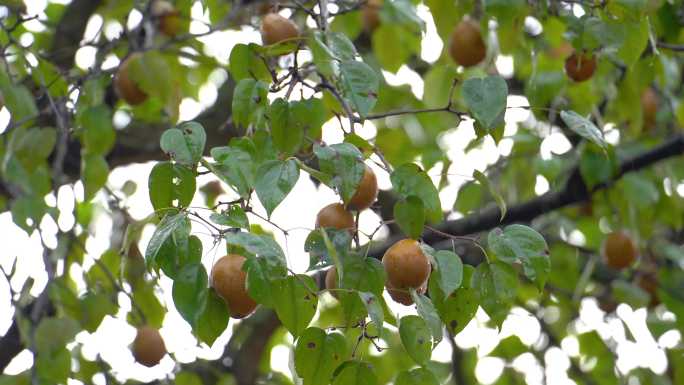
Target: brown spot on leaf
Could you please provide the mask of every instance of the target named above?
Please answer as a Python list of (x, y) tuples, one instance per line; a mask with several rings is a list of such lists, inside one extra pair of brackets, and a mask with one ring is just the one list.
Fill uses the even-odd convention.
[(308, 348), (313, 349), (317, 346), (316, 345), (314, 342), (309, 342), (307, 345)]
[(450, 321), (450, 324), (449, 324), (452, 329), (453, 330), (457, 328), (458, 324), (459, 323), (455, 320)]

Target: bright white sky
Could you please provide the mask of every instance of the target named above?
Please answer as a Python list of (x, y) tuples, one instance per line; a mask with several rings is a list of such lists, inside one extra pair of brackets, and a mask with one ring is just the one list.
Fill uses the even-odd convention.
[[(573, 325), (578, 332), (596, 330), (605, 338), (612, 337), (617, 343), (618, 367), (623, 374), (635, 367), (647, 367), (661, 374), (666, 368), (664, 348), (674, 346), (681, 338), (677, 331), (668, 332), (657, 341), (653, 340), (646, 326), (644, 309), (635, 310), (621, 304), (617, 312), (620, 318), (605, 319), (593, 300), (585, 300), (582, 305), (579, 322)], [(95, 333), (81, 332), (77, 337), (86, 357), (92, 359), (98, 354), (112, 366), (114, 375), (120, 380), (131, 378), (148, 381), (165, 376), (173, 370), (174, 362), (168, 355), (157, 367), (147, 368), (135, 363), (128, 347), (135, 335), (135, 330), (125, 322), (125, 314), (130, 308), (128, 297), (120, 295), (121, 310), (116, 317), (107, 317)], [(290, 267), (297, 272), (305, 271), (309, 258), (303, 251), (303, 243), (319, 209), (338, 199), (326, 186), (316, 189), (304, 172), (299, 181), (288, 197), (274, 212), (272, 220), (291, 231), (287, 239), (275, 228), (273, 232), (288, 256)], [(500, 333), (483, 325), (488, 316), (480, 309), (476, 318), (455, 340), (461, 348), (477, 347), (480, 358), (475, 371), (478, 378), (484, 385), (493, 382), (504, 368), (504, 361), (486, 356), (496, 345), (499, 339), (515, 333), (527, 345), (539, 344), (540, 330), (536, 319), (521, 309), (515, 309), (504, 324)], [(444, 207), (451, 207), (458, 188), (476, 168), (480, 170), (510, 152), (513, 140), (503, 139), (497, 147), (490, 139), (480, 148), (464, 153), (464, 147), (474, 135), (472, 124), (467, 121), (442, 136), (441, 143), (453, 163), (449, 171), (451, 184), (440, 195)], [(42, 291), (47, 280), (41, 257), (42, 250), (37, 232), (29, 236), (13, 224), (9, 212), (0, 215), (0, 264), (7, 271), (17, 258), (17, 272), (9, 284), (18, 291), (27, 278), (34, 278), (35, 284), (32, 293), (36, 295)], [(187, 324), (174, 309), (171, 298), (171, 280), (163, 278), (159, 294), (169, 309), (161, 331), (169, 351), (180, 362), (192, 362), (196, 357), (218, 359), (229, 337), (235, 321), (211, 348), (203, 344), (198, 346)], [(117, 190), (129, 179), (137, 183), (137, 190), (126, 202), (131, 215), (139, 220), (153, 211), (148, 198), (147, 177), (154, 163), (115, 168), (110, 175), (107, 185)], [(68, 230), (74, 223), (72, 212), (74, 196), (82, 200), (83, 188), (78, 184), (73, 188), (64, 185), (57, 194), (46, 197), (47, 204), (59, 207), (61, 214), (57, 223), (46, 216), (41, 225), (49, 246), (56, 246), (56, 229)], [(258, 32), (248, 28), (241, 31), (218, 32), (203, 38), (206, 52), (225, 64), (234, 43), (260, 42)], [(575, 338), (565, 338), (561, 349), (553, 348), (546, 353), (548, 384), (572, 384), (565, 374), (571, 356), (578, 355), (578, 344)], [(92, 230), (95, 236), (87, 242), (86, 270), (93, 264), (92, 258), (97, 257), (108, 248), (111, 225), (103, 194), (95, 199), (101, 206)], [(199, 100), (185, 99), (181, 105), (181, 120), (193, 119), (204, 108), (212, 105), (216, 97), (216, 87), (227, 75), (219, 69), (201, 91)], [(421, 55), (424, 60), (434, 63), (443, 47), (428, 10), (421, 5), (419, 12), (427, 24)], [(396, 74), (382, 73), (390, 84), (409, 84), (417, 97), (422, 97), (423, 85), (420, 76), (404, 66)], [(541, 383), (542, 369), (529, 352), (514, 361), (515, 368), (526, 373), (528, 384)], [(204, 264), (208, 270), (226, 247), (222, 244), (214, 248), (205, 228), (194, 223), (193, 230), (204, 242)], [(570, 144), (560, 132), (554, 132), (542, 143), (541, 154), (546, 157), (570, 151)], [(116, 37), (123, 27), (115, 23), (102, 26), (102, 18), (94, 15), (89, 22), (85, 40), (92, 40), (101, 30), (108, 37)], [(512, 108), (506, 114), (506, 136), (514, 134), (518, 122), (535, 123), (527, 110)], [(289, 362), (290, 346), (281, 345), (272, 350), (273, 369), (290, 375)], [(8, 294), (0, 296), (0, 335), (11, 326), (13, 312)], [(6, 370), (7, 375), (19, 373), (32, 365), (31, 352), (23, 351)], [(335, 121), (325, 125), (323, 139), (329, 143), (341, 142), (343, 134)], [(360, 230), (369, 233), (378, 225), (379, 217), (367, 210), (361, 214)], [(76, 55), (77, 65), (84, 69), (93, 64), (92, 48), (82, 48)], [(443, 341), (435, 350), (433, 358), (445, 362), (450, 360), (450, 345)], [(501, 57), (496, 61), (499, 72), (504, 75), (513, 73), (511, 57)], [(29, 15), (42, 14), (47, 1), (26, 1)], [(391, 188), (388, 175), (375, 167), (380, 188)], [(204, 22), (210, 21), (198, 3), (193, 7), (192, 18)], [(375, 127), (368, 122), (358, 133), (365, 138), (375, 137)], [(549, 183), (539, 175), (535, 189), (538, 195), (547, 192)], [(5, 130), (9, 120), (9, 112), (4, 108), (0, 113), (0, 133)], [(525, 97), (510, 96), (508, 106), (527, 106)], [(394, 312), (404, 315), (414, 310), (393, 303), (387, 296)], [(154, 229), (149, 226), (144, 232), (141, 247), (143, 251)], [(191, 24), (191, 33), (203, 32), (206, 25), (198, 21)], [(129, 18), (129, 27), (139, 23), (140, 14), (134, 11)], [(125, 113), (117, 113), (114, 120), (123, 125), (129, 119)], [(0, 277), (0, 293), (9, 293), (8, 282)], [(27, 27), (33, 31), (43, 30), (39, 22), (28, 22)], [(606, 132), (611, 143), (619, 140), (618, 131)], [(117, 66), (118, 60), (113, 56), (104, 61), (107, 67)], [(442, 165), (428, 172), (437, 181)], [(192, 206), (202, 206), (202, 195), (198, 192)], [(203, 175), (198, 182), (198, 187), (213, 179)], [(627, 341), (625, 323), (636, 341)], [(23, 44), (30, 44), (32, 37), (27, 33), (21, 40)], [(552, 310), (544, 316), (550, 321), (556, 316)], [(81, 270), (74, 267), (72, 276), (78, 276)], [(255, 218), (249, 218), (253, 222), (271, 226)], [(220, 199), (231, 199), (230, 193)], [(96, 383), (105, 383), (102, 376)], [(381, 231), (376, 237), (386, 236)]]

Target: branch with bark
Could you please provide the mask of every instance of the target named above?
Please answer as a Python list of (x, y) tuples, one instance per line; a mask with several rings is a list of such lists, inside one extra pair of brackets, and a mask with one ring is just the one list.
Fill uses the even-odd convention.
[[(617, 172), (611, 179), (589, 189), (583, 180), (578, 165), (574, 166), (570, 172), (564, 188), (559, 191), (551, 191), (531, 200), (508, 207), (506, 215), (501, 221), (499, 208), (495, 206), (488, 207), (478, 213), (456, 220), (446, 221), (434, 226), (439, 232), (427, 230), (422, 235), (423, 241), (439, 248), (452, 247), (448, 237), (440, 233), (446, 233), (453, 236), (462, 236), (492, 229), (498, 226), (519, 222), (528, 222), (542, 215), (567, 206), (588, 201), (593, 193), (610, 187), (621, 178), (624, 174), (642, 169), (664, 160), (684, 154), (684, 135), (678, 134), (663, 143), (647, 151), (621, 161)], [(389, 247), (403, 237), (399, 235), (394, 235), (384, 242), (371, 248), (369, 255), (379, 259)]]

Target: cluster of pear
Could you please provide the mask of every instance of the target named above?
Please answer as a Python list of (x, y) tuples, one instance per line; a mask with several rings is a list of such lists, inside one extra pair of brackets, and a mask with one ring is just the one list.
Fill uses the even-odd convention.
[[(423, 252), (418, 242), (412, 239), (404, 239), (397, 242), (388, 249), (383, 256), (382, 261), (386, 274), (386, 289), (393, 300), (407, 306), (413, 304), (409, 289), (414, 289), (421, 294), (426, 292), (428, 279), (431, 271), (431, 266), (427, 257)], [(333, 203), (321, 209), (317, 216), (316, 227), (325, 228), (333, 228), (339, 230), (348, 230), (353, 232), (355, 227), (354, 218), (350, 210), (360, 211), (370, 207), (377, 197), (378, 190), (376, 177), (370, 167), (366, 166), (362, 179), (355, 193), (346, 206), (340, 203)], [(336, 292), (338, 288), (338, 275), (336, 267), (332, 267), (326, 273), (325, 281), (326, 287), (333, 296), (337, 297)]]

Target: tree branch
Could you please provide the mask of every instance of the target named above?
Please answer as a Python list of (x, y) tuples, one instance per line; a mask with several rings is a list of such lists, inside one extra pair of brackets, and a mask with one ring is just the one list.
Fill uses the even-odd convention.
[[(494, 206), (485, 209), (480, 212), (461, 219), (443, 222), (435, 227), (440, 231), (454, 236), (467, 235), (491, 229), (498, 226), (518, 222), (526, 222), (544, 214), (569, 205), (586, 201), (590, 198), (592, 193), (608, 188), (621, 178), (624, 174), (644, 168), (665, 159), (684, 154), (684, 135), (679, 134), (660, 145), (652, 149), (622, 161), (616, 174), (610, 181), (588, 189), (581, 177), (577, 164), (569, 173), (569, 177), (563, 189), (559, 191), (549, 192), (523, 203), (509, 207), (503, 220), (500, 220), (500, 211), (498, 207)], [(389, 247), (403, 237), (399, 235), (395, 235), (382, 244), (372, 248), (369, 255), (379, 259)], [(432, 231), (425, 231), (422, 237), (423, 241), (431, 245), (448, 239), (447, 237)]]
[(60, 21), (55, 30), (52, 47), (48, 56), (52, 62), (63, 71), (68, 71), (74, 66), (75, 54), (80, 47), (80, 43), (83, 37), (89, 19), (102, 2), (102, 0), (73, 0), (67, 7)]

